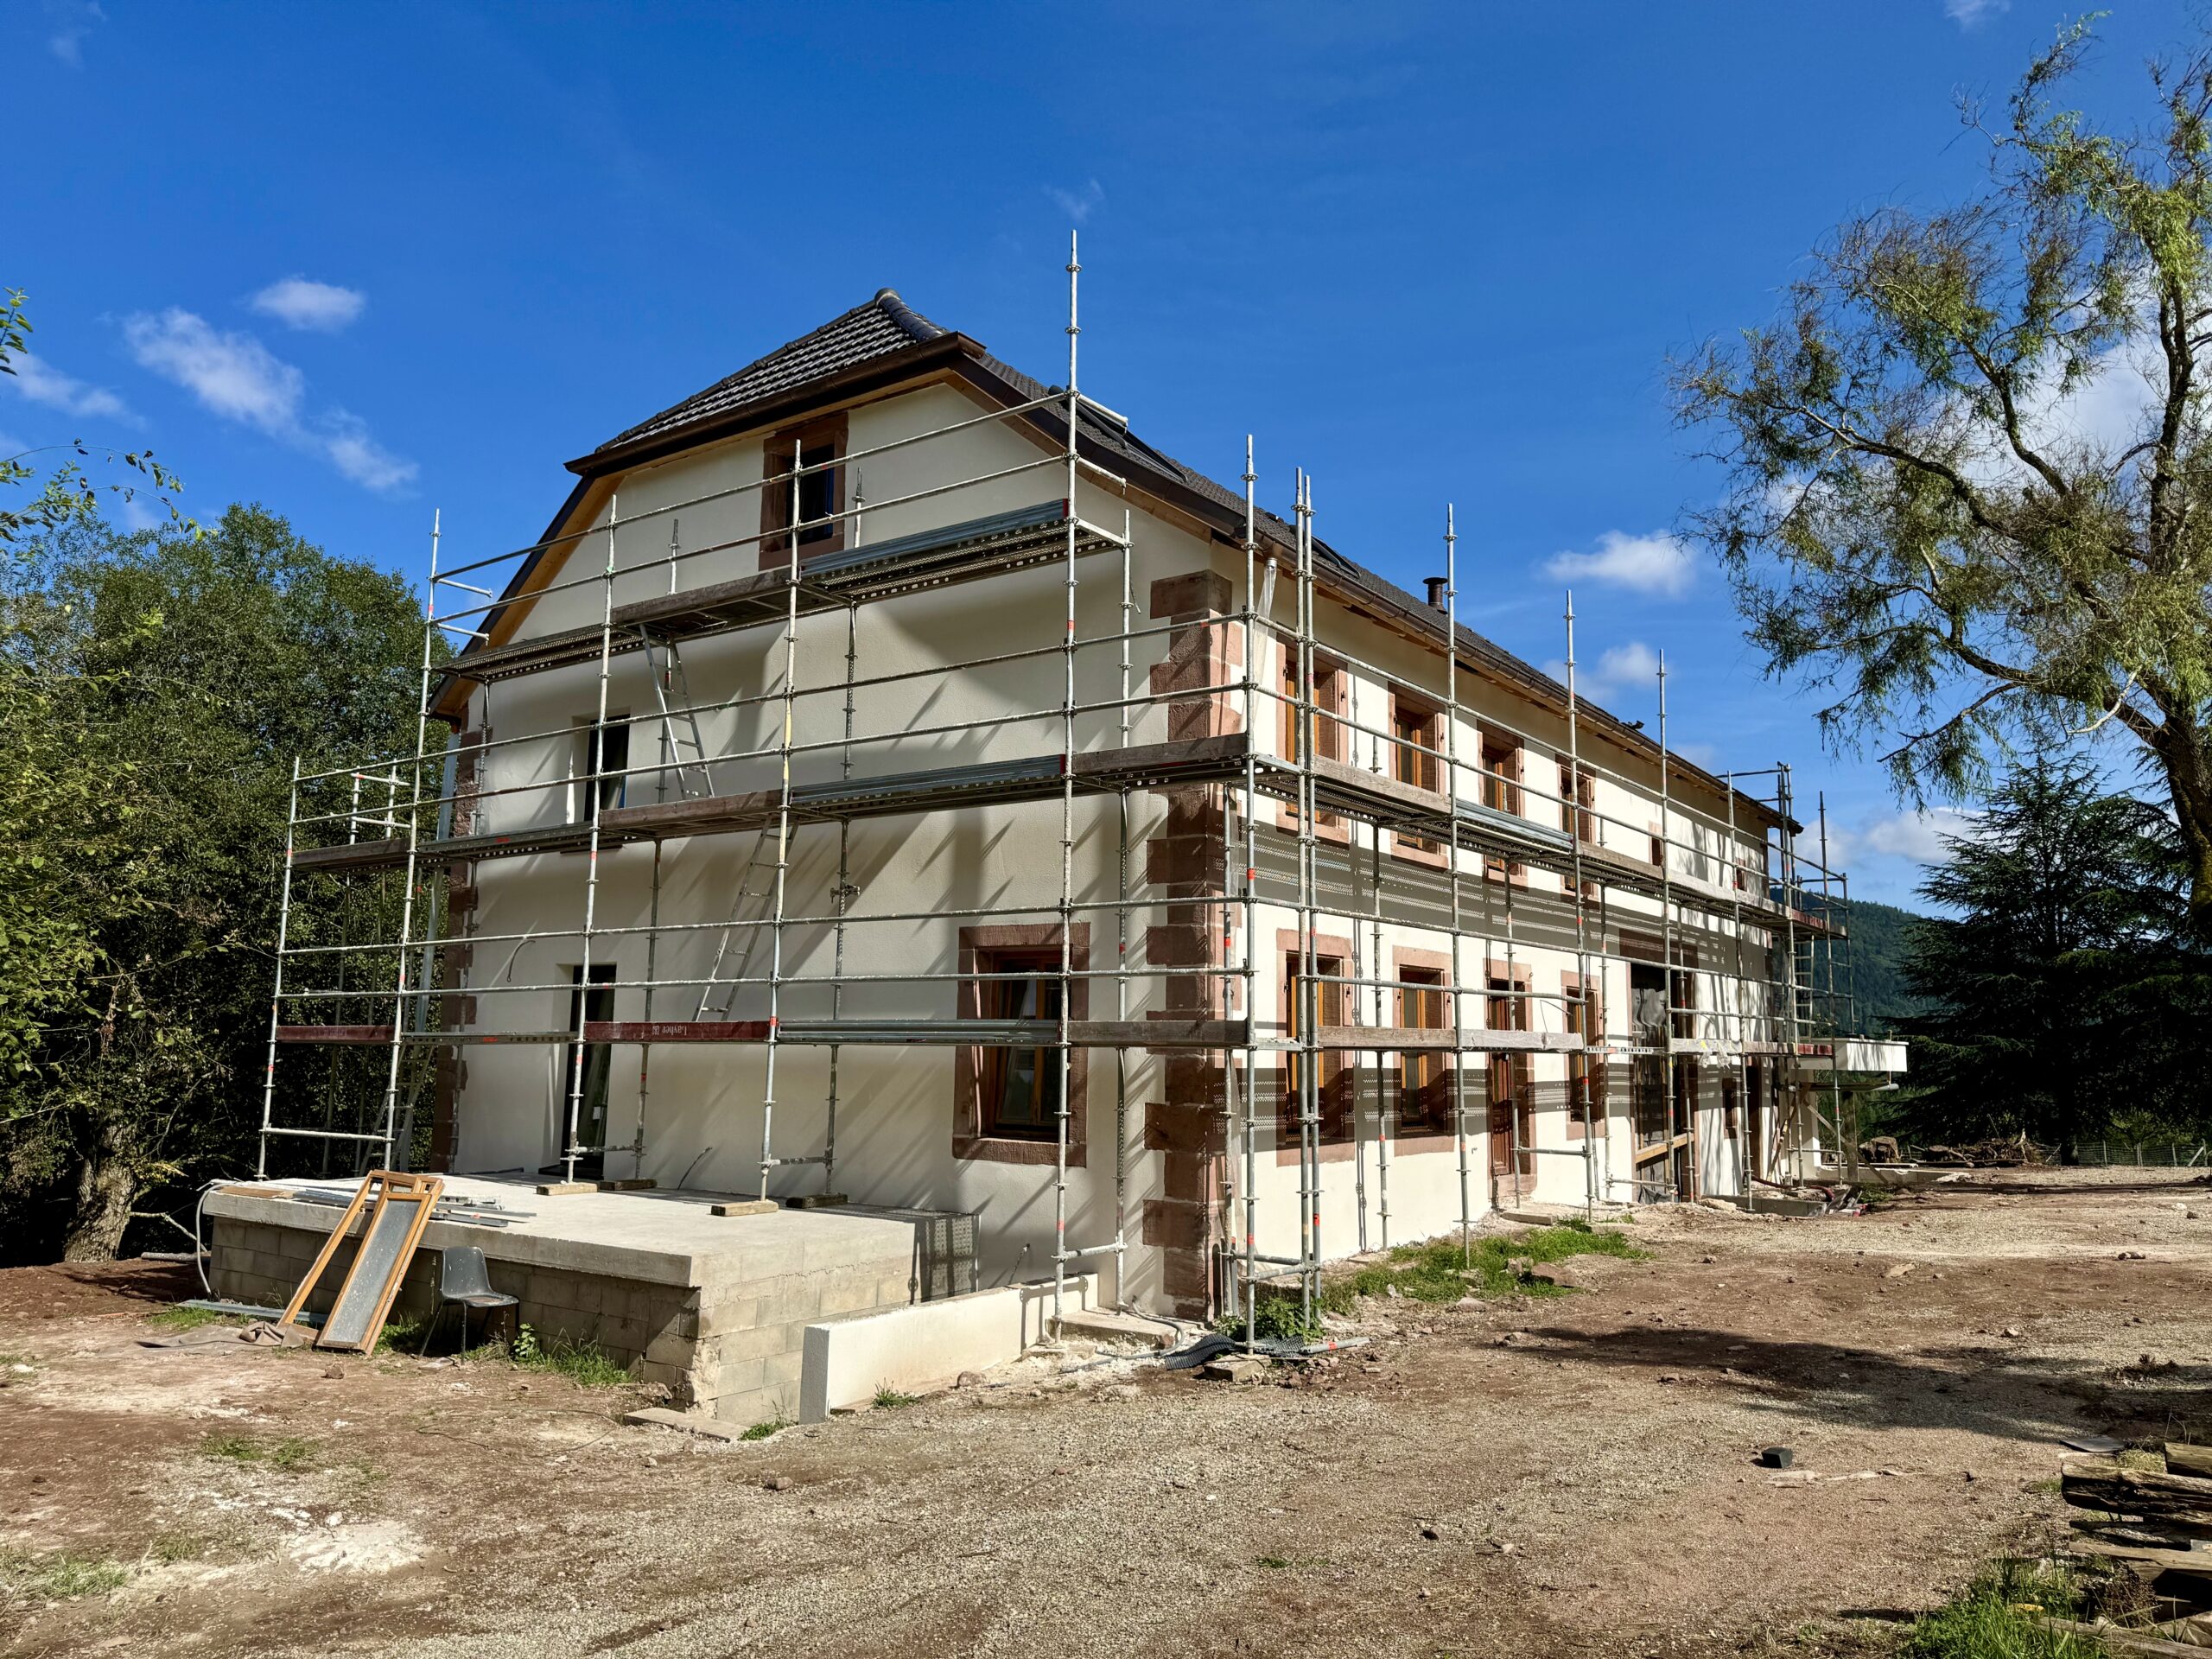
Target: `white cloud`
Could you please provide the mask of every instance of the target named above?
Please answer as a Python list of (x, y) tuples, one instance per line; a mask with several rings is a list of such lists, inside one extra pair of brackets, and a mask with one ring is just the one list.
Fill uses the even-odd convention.
[(10, 357), (9, 361), (15, 372), (12, 377), (0, 378), (0, 385), (11, 385), (28, 400), (59, 410), (66, 414), (94, 418), (130, 419), (129, 409), (117, 394), (75, 378), (27, 351)]
[(2009, 10), (2010, 0), (1944, 0), (1943, 8), (1946, 16), (1964, 29), (1972, 29), (1990, 18)]
[(343, 410), (334, 410), (319, 423), (319, 442), (331, 461), (345, 476), (374, 492), (385, 493), (411, 483), (418, 473), (416, 463), (392, 455), (372, 439), (364, 423)]
[[(1594, 661), (1577, 661), (1576, 690), (1579, 696), (1602, 699), (1639, 691), (1649, 692), (1656, 702), (1659, 656), (1651, 647), (1637, 640), (1605, 649)], [(1546, 664), (1546, 673), (1563, 685), (1567, 680), (1567, 668), (1562, 659)]]
[(1979, 822), (1974, 813), (1951, 807), (1903, 811), (1863, 822), (1853, 830), (1830, 821), (1830, 863), (1839, 868), (1872, 857), (1899, 859), (1923, 865), (1948, 862), (1950, 854), (1942, 838), (1971, 835)]
[(305, 391), (305, 377), (295, 367), (278, 359), (250, 334), (218, 333), (202, 318), (176, 307), (157, 316), (140, 313), (124, 320), (125, 341), (140, 365), (190, 391), (211, 412), (257, 427), (274, 435), (286, 435), (296, 428)]
[(256, 310), (270, 316), (295, 329), (324, 332), (339, 332), (356, 320), (365, 306), (365, 296), (358, 290), (293, 276), (271, 284), (253, 296), (249, 304)]
[(1600, 537), (1595, 550), (1588, 552), (1564, 551), (1554, 556), (1544, 566), (1547, 574), (1558, 580), (1615, 585), (1648, 594), (1680, 595), (1690, 587), (1695, 574), (1692, 551), (1675, 537), (1663, 533), (1633, 535), (1609, 531)]
[(416, 466), (378, 446), (359, 418), (336, 408), (311, 416), (305, 414), (307, 379), (296, 367), (274, 356), (251, 334), (219, 332), (194, 313), (173, 307), (157, 316), (140, 313), (124, 320), (125, 340), (139, 364), (191, 391), (205, 407), (221, 417), (250, 426), (292, 446), (321, 455), (351, 480), (379, 493), (402, 488), (416, 476)]
[(1057, 186), (1046, 186), (1046, 192), (1074, 225), (1082, 226), (1103, 202), (1104, 192), (1099, 181), (1094, 177), (1088, 180), (1079, 190), (1071, 191)]
[(105, 14), (96, 0), (48, 0), (46, 10), (54, 26), (47, 41), (49, 51), (59, 60), (73, 68), (82, 67), (82, 41), (93, 26), (105, 21)]

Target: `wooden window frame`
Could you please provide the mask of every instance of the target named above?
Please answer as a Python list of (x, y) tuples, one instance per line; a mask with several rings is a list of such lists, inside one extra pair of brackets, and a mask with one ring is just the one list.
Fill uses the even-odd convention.
[(824, 446), (830, 448), (826, 528), (817, 531), (810, 527), (821, 521), (805, 519), (798, 536), (802, 563), (843, 550), (848, 543), (845, 460), (850, 443), (848, 416), (842, 411), (771, 434), (763, 442), (760, 569), (781, 569), (790, 563), (792, 544), (791, 486), (788, 476), (795, 465), (794, 457)]
[[(1524, 1181), (1535, 1179), (1537, 1172), (1533, 1054), (1525, 1051), (1490, 1052), (1485, 1057), (1484, 1077), (1485, 1131), (1494, 1121), (1501, 1101), (1500, 1079), (1506, 1079), (1503, 1100), (1514, 1122), (1518, 1142), (1518, 1173)], [(1484, 1001), (1486, 1026), (1494, 1030), (1530, 1031), (1533, 1027), (1529, 992), (1533, 988), (1533, 969), (1529, 965), (1497, 959), (1484, 960)], [(1486, 1161), (1493, 1174), (1511, 1173), (1513, 1160), (1510, 1154), (1506, 1170), (1500, 1171), (1494, 1147)], [(1504, 1023), (1498, 1022), (1501, 1010), (1506, 1014)]]
[[(1527, 745), (1522, 738), (1477, 721), (1478, 769), (1481, 780), (1481, 802), (1486, 808), (1517, 817), (1525, 817)], [(1523, 862), (1485, 856), (1483, 866), (1485, 879), (1525, 887), (1529, 881), (1528, 868)], [(1512, 756), (1510, 773), (1491, 765), (1493, 754)]]
[[(1320, 1149), (1323, 1161), (1350, 1160), (1357, 1147), (1352, 1128), (1357, 1107), (1356, 1094), (1357, 1066), (1343, 1051), (1322, 1054), (1319, 1090), (1322, 1097)], [(1299, 1162), (1298, 1054), (1285, 1051), (1274, 1080), (1278, 1100), (1276, 1162), (1280, 1166)], [(1297, 1036), (1295, 1001), (1290, 982), (1303, 957), (1300, 931), (1281, 928), (1276, 937), (1278, 1033), (1287, 1039)], [(1350, 938), (1317, 934), (1313, 953), (1324, 974), (1342, 975), (1355, 953)], [(1321, 986), (1322, 994), (1338, 993), (1337, 1020), (1323, 1019), (1322, 1024), (1347, 1024), (1351, 987)], [(1338, 1121), (1342, 1134), (1331, 1134), (1332, 1117)], [(1332, 1091), (1342, 1097), (1332, 1103)]]
[[(1459, 1100), (1458, 1056), (1440, 1050), (1402, 1053), (1399, 1065), (1398, 1130), (1393, 1147), (1402, 1154), (1456, 1147)], [(1452, 1030), (1449, 956), (1400, 947), (1394, 952), (1398, 981), (1396, 1023), (1418, 1029)], [(1422, 1091), (1431, 1096), (1430, 1108), (1413, 1131), (1406, 1129), (1406, 1100)], [(1433, 1024), (1414, 1018), (1416, 1012), (1433, 1012)], [(1416, 995), (1428, 1005), (1424, 1010), (1412, 1006)]]
[[(1568, 1139), (1581, 1140), (1585, 1133), (1581, 1101), (1577, 1098), (1579, 1087), (1587, 1090), (1590, 1123), (1599, 1139), (1608, 1133), (1608, 1068), (1602, 1058), (1585, 1052), (1567, 1054), (1567, 1101)], [(1570, 970), (1561, 975), (1566, 1027), (1570, 1034), (1580, 1033), (1586, 1044), (1605, 1040), (1604, 975), (1601, 969), (1586, 978)]]
[[(1348, 666), (1317, 649), (1313, 656), (1316, 759), (1344, 762), (1348, 745), (1346, 721), (1349, 710), (1350, 677)], [(1278, 696), (1272, 700), (1277, 711), (1276, 757), (1295, 766), (1298, 761), (1298, 658), (1295, 645), (1287, 641), (1279, 647)], [(1351, 840), (1350, 825), (1341, 815), (1317, 810), (1313, 827), (1316, 836), (1347, 845)], [(1278, 810), (1278, 826), (1295, 831), (1299, 823), (1299, 811), (1294, 804), (1282, 804)]]
[[(1058, 1128), (1046, 1136), (994, 1135), (986, 1090), (1002, 1073), (1004, 1050), (980, 1044), (955, 1048), (952, 1152), (957, 1159), (1027, 1165), (1049, 1165), (1057, 1161)], [(985, 1019), (993, 981), (969, 976), (995, 971), (990, 964), (996, 960), (1023, 961), (1050, 954), (1056, 965), (1062, 937), (1058, 924), (966, 926), (959, 931), (956, 1013), (963, 1020)], [(1068, 1088), (1068, 1165), (1083, 1168), (1086, 1160), (1089, 1048), (1078, 1046), (1071, 1051)], [(1069, 939), (1070, 969), (1079, 975), (1090, 969), (1090, 924), (1077, 923)], [(1069, 1017), (1076, 1021), (1088, 1019), (1090, 980), (1077, 977), (1069, 981)]]
[[(1391, 774), (1395, 781), (1448, 798), (1445, 777), (1443, 711), (1441, 705), (1421, 696), (1393, 688), (1390, 692)], [(1391, 832), (1391, 847), (1399, 855), (1441, 868), (1446, 864), (1443, 846), (1436, 840)]]

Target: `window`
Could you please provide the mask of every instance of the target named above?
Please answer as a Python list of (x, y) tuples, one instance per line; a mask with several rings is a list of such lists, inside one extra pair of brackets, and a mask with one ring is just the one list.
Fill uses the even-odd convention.
[(1560, 826), (1562, 831), (1589, 843), (1595, 842), (1595, 778), (1586, 766), (1578, 772), (1572, 760), (1562, 759), (1559, 764)]
[(1649, 853), (1649, 861), (1656, 868), (1665, 869), (1668, 864), (1668, 849), (1663, 830), (1656, 823), (1650, 826)]
[(1484, 773), (1483, 804), (1492, 810), (1518, 816), (1522, 811), (1522, 746), (1519, 738), (1484, 727), (1479, 730), (1481, 764)]
[(1395, 692), (1392, 702), (1392, 729), (1396, 743), (1394, 774), (1397, 780), (1433, 793), (1442, 790), (1442, 771), (1440, 711)]
[[(1441, 710), (1402, 693), (1393, 692), (1391, 702), (1391, 728), (1393, 738), (1393, 773), (1398, 781), (1433, 793), (1444, 791), (1442, 747)], [(1399, 847), (1433, 855), (1441, 850), (1435, 839), (1400, 836)]]
[[(1324, 1051), (1319, 1054), (1317, 1087), (1319, 1138), (1324, 1144), (1351, 1140), (1353, 1074), (1341, 1051)], [(1347, 1024), (1347, 987), (1338, 980), (1344, 972), (1342, 957), (1315, 955), (1312, 972), (1320, 982), (1311, 986), (1320, 1027)], [(1283, 1025), (1286, 1036), (1294, 1041), (1303, 1035), (1306, 957), (1295, 952), (1286, 955), (1282, 994)], [(1302, 1109), (1300, 1096), (1303, 1054), (1289, 1051), (1285, 1056), (1282, 1127), (1285, 1135), (1296, 1137)]]
[(1723, 1074), (1720, 1083), (1720, 1093), (1726, 1133), (1732, 1138), (1738, 1131), (1738, 1085), (1737, 1078)]
[[(572, 1039), (579, 1021), (602, 1022), (613, 1019), (615, 964), (594, 963), (590, 969), (591, 989), (586, 991), (582, 964), (570, 964), (565, 972), (572, 990), (568, 1001), (568, 1030), (573, 1036), (563, 1046), (564, 1065), (560, 1091), (553, 1104), (553, 1142), (557, 1158), (568, 1152), (568, 1116), (571, 1097), (577, 1093), (578, 1045)], [(604, 1043), (582, 1044), (582, 1084), (577, 1112), (575, 1145), (582, 1153), (577, 1166), (579, 1179), (600, 1179), (607, 1137), (611, 1048)], [(540, 1173), (564, 1170), (564, 1161), (542, 1168)]]
[[(1567, 1058), (1568, 1116), (1571, 1133), (1582, 1134), (1586, 1127), (1601, 1135), (1605, 1133), (1602, 1077), (1598, 1058), (1586, 1051), (1570, 1052)], [(1567, 1033), (1588, 1045), (1600, 1041), (1603, 1036), (1601, 983), (1570, 988), (1564, 1005)]]
[[(1439, 1052), (1408, 1051), (1402, 1055), (1397, 1131), (1402, 1135), (1443, 1135), (1453, 1132), (1452, 1057)], [(1450, 1028), (1446, 993), (1440, 970), (1414, 968), (1400, 969), (1399, 1025), (1419, 1030), (1446, 1030)]]
[(847, 422), (843, 415), (774, 435), (764, 446), (764, 481), (761, 491), (761, 568), (781, 567), (791, 558), (795, 508), (798, 543), (803, 559), (836, 550), (845, 546), (843, 467), (838, 464), (847, 452)]
[[(1342, 707), (1343, 683), (1340, 666), (1315, 656), (1313, 663), (1315, 754), (1320, 760), (1342, 760), (1344, 735), (1341, 723), (1331, 716)], [(1281, 651), (1281, 740), (1278, 747), (1282, 759), (1296, 763), (1300, 759), (1300, 709), (1301, 694), (1298, 651), (1287, 646)]]
[[(1491, 1052), (1488, 1065), (1488, 1125), (1492, 1175), (1530, 1176), (1535, 1173), (1535, 1130), (1532, 1078), (1529, 1055), (1508, 1052)], [(1491, 1030), (1529, 1030), (1526, 988), (1506, 976), (1494, 974), (1488, 978), (1487, 1022)]]
[[(987, 1137), (1056, 1141), (1062, 1081), (1061, 1055), (1056, 1044), (1048, 1042), (1033, 1046), (996, 1046), (984, 1048), (981, 1094), (982, 1134)], [(982, 1019), (1058, 1021), (1061, 1009), (1060, 952), (1053, 950), (979, 950), (976, 971)]]
[[(1494, 811), (1517, 817), (1522, 810), (1522, 750), (1518, 738), (1487, 727), (1478, 728), (1483, 805)], [(1484, 875), (1490, 880), (1518, 881), (1525, 878), (1526, 866), (1494, 857), (1484, 860)]]
[(629, 724), (612, 718), (604, 725), (585, 722), (579, 727), (576, 763), (572, 776), (570, 821), (587, 823), (595, 821), (601, 810), (625, 804), (629, 760)]
[(1084, 973), (1090, 969), (1090, 926), (1077, 922), (1068, 933), (1067, 965), (1073, 977), (1062, 980), (1062, 931), (1056, 924), (976, 925), (958, 929), (958, 979), (953, 986), (955, 1018), (962, 1021), (1029, 1020), (1041, 1022), (1020, 1045), (964, 1041), (953, 1051), (952, 1153), (957, 1159), (1024, 1164), (1055, 1162), (1062, 1123), (1065, 1124), (1068, 1166), (1084, 1167), (1089, 1050), (1079, 1046), (1067, 1052), (1065, 1074), (1056, 1040), (1064, 994), (1070, 1021), (1087, 1020), (1090, 1001)]

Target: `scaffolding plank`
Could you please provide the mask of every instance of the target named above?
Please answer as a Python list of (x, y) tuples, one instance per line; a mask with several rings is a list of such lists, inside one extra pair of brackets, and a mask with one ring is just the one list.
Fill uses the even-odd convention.
[(1389, 1026), (1323, 1025), (1316, 1029), (1317, 1046), (1325, 1050), (1404, 1052), (1575, 1052), (1583, 1050), (1582, 1039), (1568, 1033), (1480, 1029), (1464, 1029), (1456, 1039), (1450, 1028), (1410, 1027)]
[(276, 1027), (276, 1040), (281, 1044), (305, 1044), (383, 1046), (391, 1041), (392, 1027), (389, 1025), (280, 1025)]
[[(798, 610), (808, 615), (862, 601), (985, 577), (1065, 556), (1069, 529), (1074, 528), (1078, 557), (1118, 545), (1111, 537), (1070, 514), (1065, 497), (804, 559), (798, 572)], [(781, 621), (793, 599), (788, 568), (773, 569), (616, 606), (603, 647), (616, 655), (639, 649), (647, 638), (680, 641)], [(440, 670), (442, 679), (486, 683), (526, 673), (598, 660), (603, 649), (601, 629), (579, 628), (465, 652)]]
[(767, 1020), (715, 1020), (709, 1021), (655, 1020), (652, 1021), (587, 1021), (584, 1033), (586, 1040), (594, 1043), (657, 1044), (675, 1043), (755, 1043), (766, 1041), (769, 1028)]

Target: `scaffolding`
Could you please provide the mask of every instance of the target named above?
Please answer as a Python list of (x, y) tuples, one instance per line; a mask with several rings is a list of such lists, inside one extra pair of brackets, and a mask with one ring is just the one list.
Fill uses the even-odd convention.
[[(418, 1156), (416, 1101), (466, 1045), (534, 1043), (566, 1058), (558, 1173), (601, 1176), (618, 1151), (645, 1168), (652, 1052), (674, 1044), (759, 1047), (763, 1073), (755, 1191), (768, 1198), (780, 1170), (818, 1169), (817, 1202), (836, 1202), (842, 1058), (848, 1048), (910, 1046), (1050, 1052), (1052, 1314), (1077, 1263), (1128, 1254), (1131, 1051), (1217, 1061), (1222, 1146), (1209, 1192), (1209, 1303), (1238, 1310), (1253, 1342), (1262, 1287), (1294, 1288), (1310, 1329), (1322, 1284), (1325, 1168), (1349, 1139), (1359, 1248), (1366, 1249), (1370, 1144), (1382, 1244), (1390, 1246), (1389, 1175), (1414, 1071), (1446, 1098), (1463, 1242), (1489, 1210), (1526, 1205), (1545, 1156), (1580, 1160), (1580, 1206), (1704, 1192), (1703, 1153), (1732, 1147), (1734, 1197), (1778, 1176), (1785, 1116), (1810, 1107), (1818, 1142), (1854, 1156), (1840, 1080), (1852, 1012), (1847, 885), (1828, 868), (1824, 803), (1815, 856), (1801, 845), (1787, 765), (1711, 778), (1670, 752), (1664, 662), (1655, 746), (1618, 727), (1597, 754), (1576, 680), (1574, 605), (1567, 596), (1563, 707), (1526, 687), (1471, 701), (1482, 674), (1459, 622), (1458, 537), (1450, 507), (1416, 674), (1363, 648), (1336, 555), (1323, 575), (1311, 474), (1296, 473), (1289, 521), (1262, 515), (1249, 437), (1231, 601), (1201, 620), (1136, 620), (1133, 499), (1147, 482), (1110, 465), (1127, 421), (1078, 390), (1078, 261), (1070, 240), (1065, 386), (815, 460), (802, 438), (766, 451), (760, 479), (625, 512), (620, 480), (594, 520), (519, 549), (443, 569), (434, 518), (414, 753), (325, 771), (294, 770), (261, 1119), (261, 1173), (275, 1143), (307, 1139), (396, 1168)], [(1058, 807), (1057, 891), (1021, 903), (869, 909), (849, 858), (855, 824), (999, 806)], [(1056, 638), (863, 675), (861, 619), (879, 608), (1026, 572), (1058, 580)], [(865, 930), (1050, 917), (1058, 963), (1001, 971), (891, 963), (849, 942)], [(485, 862), (578, 855), (581, 925), (455, 929), (461, 874)], [(1132, 886), (1132, 798), (1193, 790), (1219, 815), (1218, 880), (1139, 896)], [(1113, 1055), (1112, 1231), (1086, 1245), (1070, 1239), (1071, 1144), (1077, 1054)], [(574, 751), (578, 727), (468, 732), (470, 698), (562, 669), (589, 671), (595, 700), (580, 766), (532, 776), (531, 758)], [(301, 1046), (375, 1055), (381, 1084), (346, 1123), (301, 1124), (280, 1109), (279, 1058)], [(725, 917), (664, 915), (664, 848), (679, 840), (753, 836)], [(861, 470), (990, 429), (1025, 433), (1038, 455), (867, 499)], [(397, 938), (301, 941), (292, 927), (302, 892), (396, 879)], [(797, 1046), (826, 1050), (825, 1128), (817, 1151), (779, 1142), (779, 1058)], [(926, 692), (966, 677), (1051, 671), (1058, 698), (935, 720)], [(626, 1149), (586, 1122), (593, 1056), (636, 1050), (639, 1118)], [(1295, 1138), (1298, 1254), (1261, 1250), (1262, 1154)], [(694, 697), (683, 653), (715, 639), (763, 640), (759, 676), (725, 698)], [(1237, 651), (1199, 683), (1135, 685), (1136, 652), (1166, 662), (1195, 627)], [(1211, 960), (1131, 960), (1137, 915), (1198, 918)], [(798, 838), (836, 826), (838, 845), (826, 907), (794, 906), (791, 872)], [(605, 861), (642, 842), (652, 858), (643, 921), (602, 910)], [(855, 991), (943, 992), (974, 999), (951, 1019), (852, 1012)], [(476, 1020), (480, 998), (569, 995), (567, 1020), (520, 1030)], [(512, 637), (510, 607), (566, 594), (596, 606), (597, 623)], [(1565, 1056), (1567, 1145), (1537, 1135), (1535, 1056)], [(1263, 1022), (1262, 923), (1272, 912), (1296, 922), (1274, 1022)], [(1385, 926), (1446, 942), (1440, 983), (1385, 965)], [(1080, 896), (1078, 819), (1112, 831), (1111, 897)], [(899, 763), (917, 741), (1007, 750), (1025, 728), (1050, 736), (1037, 748), (917, 767)], [(801, 625), (842, 621), (842, 672), (808, 679)], [(581, 959), (565, 982), (509, 973), (526, 950), (562, 941)], [(641, 655), (653, 707), (629, 716), (611, 701), (618, 662)], [(760, 532), (684, 538), (682, 523), (763, 504)], [(1701, 1062), (1726, 1071), (1721, 1133), (1701, 1133)], [(1112, 966), (1077, 959), (1077, 929), (1112, 916)], [(664, 947), (712, 939), (705, 974), (661, 972)], [(870, 541), (863, 527), (899, 509), (953, 520)], [(1528, 951), (1573, 959), (1573, 988), (1537, 988)], [(793, 935), (828, 930), (830, 974), (800, 969)], [(1046, 499), (976, 514), (973, 496), (1036, 482)], [(569, 575), (560, 562), (602, 535), (598, 568)], [(1037, 984), (1035, 1003), (1009, 1014), (994, 987)], [(645, 976), (620, 978), (613, 954), (642, 942)], [(834, 698), (836, 734), (808, 737), (810, 710)], [(863, 696), (904, 710), (877, 729), (857, 715)], [(1605, 1031), (1610, 988), (1625, 991), (1626, 1033)], [(1111, 981), (1113, 1018), (1090, 1018), (1090, 988)], [(1487, 1147), (1491, 1190), (1478, 1204), (1471, 1155)], [(485, 976), (474, 955), (505, 947), (507, 968)], [(619, 994), (641, 995), (643, 1020), (616, 1019)], [(1322, 951), (1324, 925), (1351, 942), (1342, 961)], [(1557, 762), (1556, 790), (1527, 770), (1539, 754)], [(1684, 780), (1723, 803), (1718, 812), (1682, 797)], [(1812, 1099), (1817, 1060), (1827, 1059), (1827, 1109)], [(1625, 1062), (1628, 1110), (1610, 1098)], [(656, 1019), (658, 996), (692, 1017)], [(741, 734), (711, 743), (702, 719)], [(1656, 968), (1656, 1005), (1635, 988)]]

